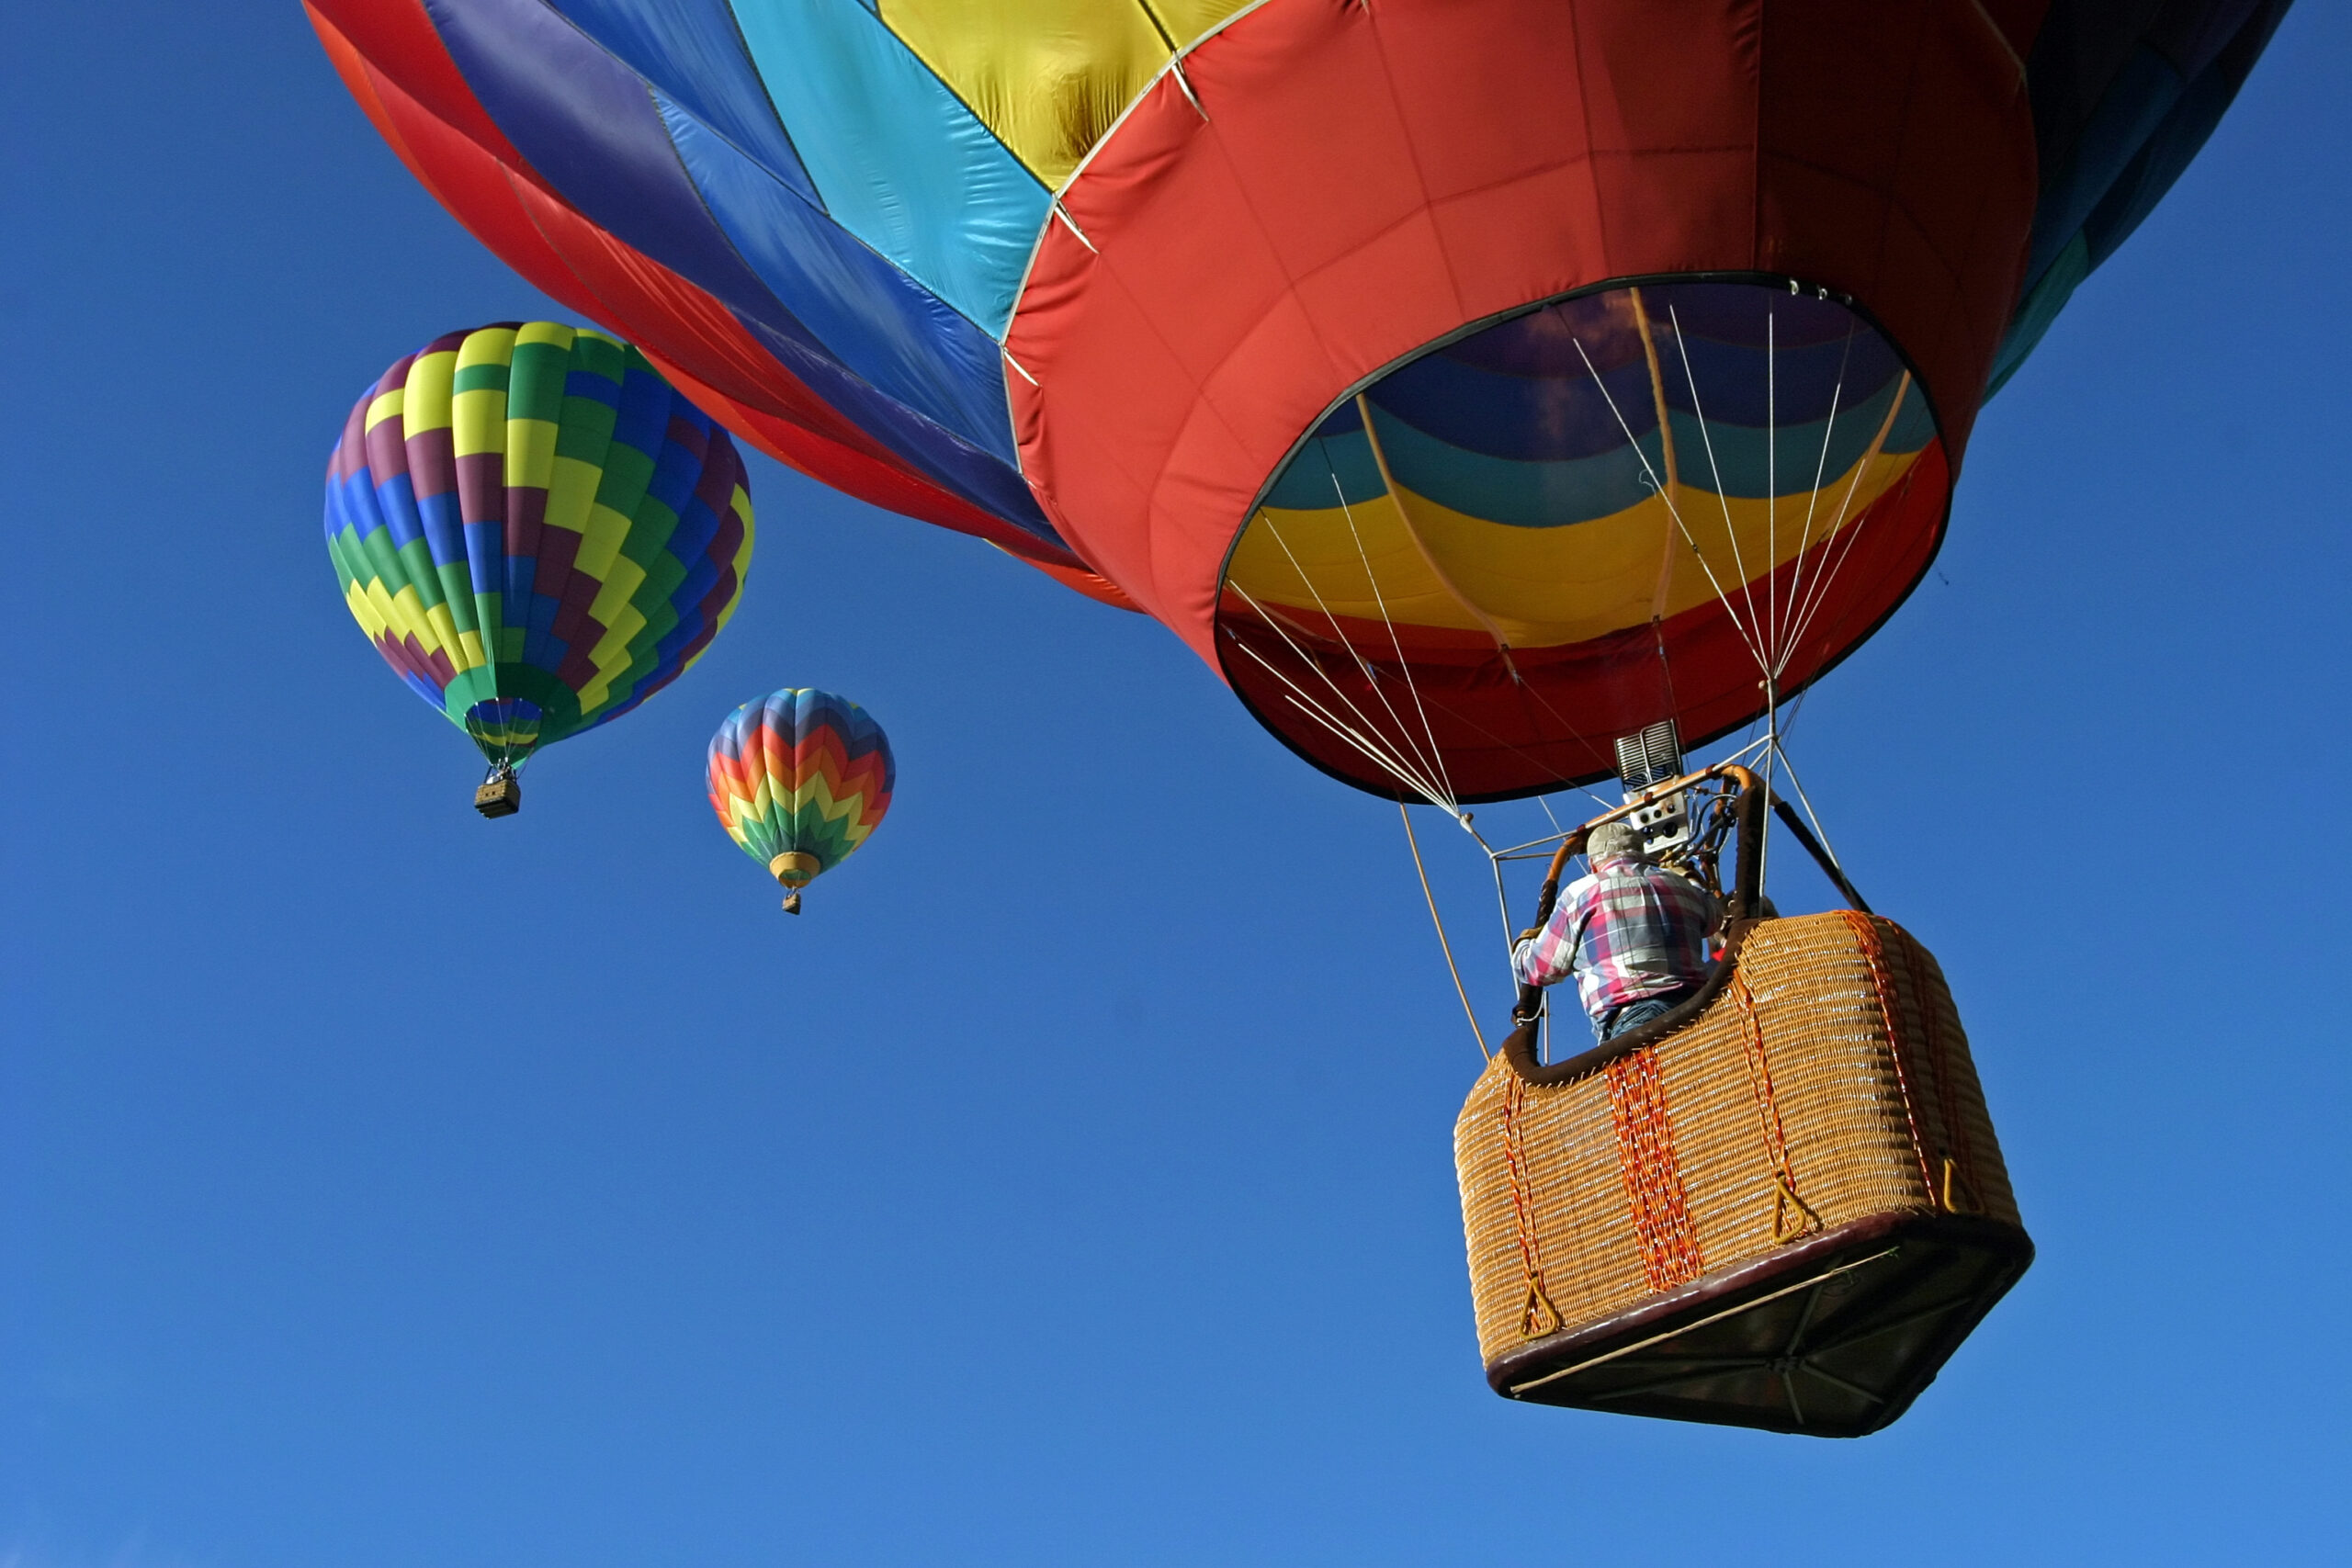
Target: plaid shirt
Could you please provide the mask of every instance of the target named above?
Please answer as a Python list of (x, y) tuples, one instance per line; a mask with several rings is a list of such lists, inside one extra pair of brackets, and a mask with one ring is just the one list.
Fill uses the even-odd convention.
[(1565, 890), (1548, 921), (1535, 935), (1516, 944), (1513, 964), (1521, 981), (1542, 987), (1576, 973), (1582, 1006), (1598, 1025), (1616, 1010), (1642, 998), (1675, 994), (1697, 984), (1710, 964), (1707, 939), (1720, 924), (1721, 912), (1713, 897), (1693, 881), (1649, 863), (1611, 857)]

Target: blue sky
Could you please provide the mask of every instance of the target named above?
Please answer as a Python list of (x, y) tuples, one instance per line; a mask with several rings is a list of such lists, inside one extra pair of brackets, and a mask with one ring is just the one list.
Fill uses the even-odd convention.
[[(388, 674), (343, 611), (318, 536), (320, 471), (345, 408), (386, 363), (448, 327), (553, 311), (432, 205), (349, 104), (291, 5), (17, 6), (0, 27), (9, 244), (0, 258), (13, 665), (0, 768), (0, 1563), (11, 1568), (601, 1564), (1408, 1564), (1487, 1560), (2172, 1562), (2341, 1560), (2347, 1220), (2341, 822), (2352, 570), (2344, 476), (2352, 18), (2299, 6), (2201, 160), (1983, 417), (1940, 565), (1893, 624), (1805, 704), (1794, 752), (1864, 892), (1939, 953), (1961, 1000), (2040, 1262), (1899, 1427), (1849, 1445), (1511, 1406), (1484, 1389), (1468, 1311), (1449, 1133), (1477, 1066), (1388, 807), (1298, 765), (1163, 631), (1080, 600), (979, 545), (858, 505), (754, 458), (761, 536), (744, 608), (702, 664), (634, 716), (550, 752), (517, 819), (476, 819), (470, 749)], [(707, 734), (734, 704), (786, 682), (847, 692), (889, 727), (901, 773), (890, 819), (796, 922), (711, 819), (698, 780)], [(1453, 908), (1480, 933), (1482, 861), (1434, 818), (1423, 832)], [(1784, 906), (1826, 899), (1792, 874)]]

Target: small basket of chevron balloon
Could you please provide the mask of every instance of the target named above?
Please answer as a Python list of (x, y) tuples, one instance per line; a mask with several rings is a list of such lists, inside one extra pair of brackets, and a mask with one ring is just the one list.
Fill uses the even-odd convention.
[(514, 774), (537, 750), (624, 714), (673, 681), (700, 656), (737, 605), (752, 544), (752, 521), (744, 467), (728, 433), (673, 389), (636, 349), (594, 331), (533, 321), (450, 333), (394, 364), (354, 405), (327, 468), (326, 546), (351, 613), (395, 673), (477, 743), (491, 770), (478, 801), (486, 815), (509, 815), (520, 798)]
[(786, 886), (785, 911), (798, 914), (803, 886), (857, 850), (885, 816), (895, 784), (895, 766), (885, 732), (860, 706), (839, 695), (813, 689), (786, 688), (737, 708), (720, 726), (709, 747), (707, 774), (711, 804), (730, 838)]
[(1480, 1348), (1494, 1391), (1515, 1400), (1822, 1436), (1863, 1436), (1897, 1419), (2032, 1258), (1960, 1020), (1936, 961), (1899, 926), (1853, 910), (1760, 921), (1737, 936), (1723, 985), (1689, 1021), (1629, 1051), (1611, 1042), (1551, 1067), (1532, 1067), (1515, 1047), (1498, 1052), (1472, 1091), (1456, 1125), (1456, 1154)]

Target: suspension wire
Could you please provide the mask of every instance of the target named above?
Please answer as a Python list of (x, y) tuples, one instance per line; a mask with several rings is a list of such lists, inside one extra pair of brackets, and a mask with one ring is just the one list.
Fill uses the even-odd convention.
[[(1525, 761), (1532, 766), (1540, 769), (1548, 769), (1548, 764), (1515, 742), (1496, 733), (1457, 709), (1451, 714), (1453, 720), (1480, 739)], [(1592, 793), (1588, 786), (1574, 786), (1589, 795), (1606, 809), (1612, 804)], [(1236, 592), (1243, 592), (1236, 585)]]
[(1781, 763), (1816, 837), (1832, 863), (1841, 875), (1846, 874), (1842, 860), (1837, 852), (1817, 813), (1809, 799), (1791, 759), (1782, 750)]
[(1864, 473), (1875, 464), (1909, 394), (1912, 383), (1909, 372), (1903, 373), (1898, 390), (1868, 450), (1857, 463), (1839, 507), (1838, 522), (1826, 538), (1834, 537), (1843, 530), (1846, 538), (1834, 562), (1816, 577), (1815, 585), (1808, 594), (1799, 622), (1787, 646), (1789, 658), (1809, 632), (1831, 588), (1871, 513), (1870, 507), (1848, 529), (1847, 519)]
[(1790, 645), (1790, 659), (1804, 637), (1811, 632), (1815, 621), (1829, 600), (1829, 592), (1860, 536), (1873, 514), (1873, 508), (1866, 508), (1861, 515), (1854, 520), (1838, 557), (1818, 578), (1816, 591), (1808, 604), (1805, 616)]
[(1505, 939), (1505, 953), (1508, 957), (1512, 945), (1512, 933), (1508, 897), (1501, 873), (1502, 857), (1476, 829), (1471, 813), (1464, 811), (1457, 814), (1456, 820), (1487, 857), (1497, 891), (1498, 918)]
[(1413, 861), (1453, 982), (1483, 1057), (1491, 1060), (1493, 1055), (1466, 992), (1429, 880), (1407, 806), (1399, 800), (1398, 807)]
[(1502, 873), (1502, 856), (1490, 849), (1487, 852), (1497, 894), (1498, 913), (1504, 939), (1503, 952), (1507, 967), (1516, 981), (1516, 968), (1511, 960), (1515, 945), (1515, 934), (1512, 929), (1508, 896)]
[(1654, 613), (1651, 626), (1654, 645), (1665, 687), (1669, 711), (1679, 711), (1679, 698), (1664, 632), (1664, 621)]
[(1535, 859), (1541, 851), (1555, 845), (1568, 836), (1571, 829), (1564, 829), (1550, 835), (1545, 835), (1492, 852), (1498, 860)]
[[(1696, 385), (1695, 375), (1688, 356), (1687, 341), (1679, 325), (1678, 307), (1669, 304), (1669, 321), (1674, 329), (1679, 355), (1685, 373), (1686, 384), (1690, 393), (1702, 440), (1702, 445), (1707, 454), (1713, 484), (1722, 510), (1727, 537), (1733, 555), (1735, 570), (1740, 575), (1744, 600), (1747, 606), (1749, 622), (1756, 623), (1756, 614), (1752, 595), (1752, 585), (1745, 568), (1743, 555), (1730, 512), (1728, 493), (1723, 480), (1708, 423), (1703, 412), (1703, 404)], [(1685, 526), (1684, 535), (1693, 553), (1697, 557), (1736, 626), (1739, 625), (1737, 614), (1734, 610), (1705, 558)], [(1678, 513), (1675, 517), (1679, 526), (1682, 523)], [(1647, 456), (1644, 453), (1645, 469)]]
[[(1767, 307), (1768, 445), (1768, 546), (1766, 564), (1767, 607), (1770, 624), (1761, 636), (1770, 651), (1779, 630), (1777, 569), (1777, 375), (1776, 311)], [(1767, 734), (1770, 743), (1766, 754), (1765, 799), (1770, 800), (1772, 769), (1780, 750), (1776, 668), (1769, 661), (1765, 672)], [(1758, 890), (1768, 886), (1771, 814), (1768, 811), (1758, 816)]]
[(1777, 354), (1775, 310), (1767, 306), (1767, 386), (1768, 423), (1767, 462), (1768, 542), (1765, 567), (1767, 592), (1767, 624), (1760, 637), (1770, 653), (1780, 627), (1776, 568), (1780, 559), (1777, 549)]
[[(1761, 669), (1769, 671), (1769, 663), (1748, 628), (1741, 620), (1739, 615), (1702, 552), (1698, 547), (1672, 499), (1662, 487), (1646, 454), (1634, 436), (1627, 423), (1578, 337), (1571, 336), (1591, 377), (1640, 461), (1654, 492), (1659, 495), (1706, 575), (1727, 615)], [(1738, 560), (1735, 538), (1735, 560)], [(1702, 417), (1702, 435), (1706, 428)], [(1726, 501), (1726, 521), (1728, 525), (1728, 513)]]
[[(1479, 847), (1490, 856), (1510, 856), (1510, 851), (1495, 851), (1487, 847), (1487, 841), (1470, 821), (1470, 814), (1461, 808), (1461, 803), (1452, 794), (1452, 783), (1446, 783), (1446, 795), (1439, 795), (1426, 783), (1407, 769), (1395, 752), (1383, 752), (1383, 748), (1377, 748), (1360, 731), (1335, 718), (1330, 710), (1308, 696), (1303, 689), (1271, 660), (1248, 644), (1235, 638), (1235, 647), (1257, 660), (1270, 673), (1291, 690), (1291, 704), (1339, 738), (1386, 770), (1388, 773), (1434, 807), (1450, 816), (1472, 837), (1479, 842)], [(1521, 746), (1506, 739), (1485, 726), (1460, 715), (1453, 715), (1456, 720), (1491, 742), (1541, 765), (1541, 760), (1529, 754)], [(1284, 617), (1253, 599), (1247, 589), (1237, 583), (1227, 583), (1227, 588), (1232, 588), (1232, 592), (1238, 592), (1248, 604), (1280, 633), (1289, 624)], [(1569, 830), (1559, 827), (1559, 818), (1553, 815), (1553, 808), (1544, 797), (1538, 795), (1534, 799), (1553, 823), (1554, 835), (1548, 840), (1532, 840), (1532, 844), (1551, 844), (1566, 836)], [(1592, 791), (1591, 785), (1574, 785), (1577, 790), (1606, 811), (1611, 811), (1613, 803)], [(1307, 663), (1315, 663), (1295, 642), (1292, 642), (1288, 635), (1284, 635), (1284, 642), (1291, 644), (1291, 650)], [(1355, 706), (1355, 703), (1348, 703), (1348, 709), (1368, 724), (1372, 724)], [(1502, 920), (1506, 930), (1510, 924), (1510, 918), (1506, 911)], [(1336, 687), (1329, 674), (1324, 674), (1324, 684)], [(1340, 690), (1340, 701), (1345, 701), (1345, 694)], [(1301, 635), (1307, 635), (1305, 627), (1301, 627)], [(1317, 668), (1317, 672), (1323, 671)]]
[(1414, 523), (1399, 485), (1389, 466), (1374, 422), (1373, 408), (1366, 394), (1359, 391), (1353, 400), (1374, 462), (1403, 529), (1440, 587), (1484, 630), (1495, 644), (1504, 667), (1515, 682), (1521, 679), (1509, 643), (1498, 624), (1455, 584)]
[(1410, 664), (1402, 652), (1400, 637), (1385, 605), (1385, 596), (1373, 568), (1334, 465), (1330, 462), (1327, 450), (1326, 460), (1341, 509), (1385, 626), (1388, 631), (1400, 672), (1407, 684), (1428, 740), (1434, 773), (1450, 795), (1453, 793), (1442, 762), (1442, 749), (1438, 745)]
[[(1855, 323), (1850, 314), (1820, 453), (1817, 457), (1815, 477), (1808, 494), (1808, 507), (1799, 546), (1791, 559), (1792, 568), (1788, 585), (1792, 625), (1804, 571), (1804, 558), (1808, 550), (1829, 454), (1841, 405), (1843, 386), (1849, 367)], [(1774, 648), (1775, 673), (1784, 672), (1792, 652), (1793, 642), (1785, 642)]]
[(1237, 582), (1228, 581), (1228, 585), (1276, 632), (1302, 663), (1316, 672), (1370, 736), (1341, 724), (1262, 654), (1237, 638), (1237, 646), (1247, 651), (1295, 694), (1299, 701), (1339, 734), (1411, 789), (1450, 812), (1459, 809), (1447, 795), (1440, 793), (1438, 786), (1411, 770), (1379, 733), (1377, 728), (1316, 659), (1307, 654), (1292, 636), (1284, 619), (1263, 605)]
[[(1573, 829), (1560, 829), (1553, 833), (1488, 852), (1498, 860), (1536, 859), (1534, 852), (1555, 845)], [(1738, 764), (1760, 751), (1768, 742), (1762, 738), (1757, 738), (1720, 759), (1718, 766)], [(1586, 788), (1584, 792), (1605, 810), (1616, 810), (1621, 803), (1612, 803)], [(1557, 829), (1557, 820), (1555, 817), (1553, 825)]]
[(1793, 728), (1815, 687), (1809, 683), (1792, 699), (1781, 727), (1783, 740)]
[[(1650, 383), (1667, 488), (1679, 496), (1680, 483), (1672, 421), (1673, 412), (1668, 400), (1653, 321), (1639, 287), (1628, 289)], [(1671, 526), (1662, 532), (1660, 559), (1651, 602), (1650, 627), (1668, 714), (1680, 711), (1664, 627), (1675, 578), (1677, 529)], [(1687, 380), (1690, 379), (1686, 350), (1682, 350)], [(1678, 320), (1674, 321), (1679, 350), (1681, 344)], [(1702, 440), (1708, 439), (1702, 419)], [(1694, 408), (1698, 400), (1693, 384)]]
[[(1283, 537), (1269, 513), (1261, 506), (1255, 521), (1265, 526), (1285, 556), (1330, 626), (1334, 637), (1348, 653), (1366, 680), (1368, 687), (1396, 725), (1404, 750), (1411, 750), (1415, 761), (1427, 774), (1437, 779), (1449, 797), (1452, 794), (1450, 783), (1444, 776), (1442, 767), (1421, 754), (1409, 728), (1382, 689), (1374, 671), (1346, 634), (1316, 584)], [(1361, 715), (1368, 727), (1377, 729), (1365, 716)], [(1334, 486), (1339, 482), (1334, 471)]]
[[(1265, 510), (1260, 509), (1258, 520), (1264, 523), (1331, 625), (1334, 635), (1354, 658), (1368, 682), (1381, 698), (1383, 706), (1396, 722), (1406, 747), (1411, 750), (1415, 761), (1422, 766), (1426, 773), (1437, 779), (1445, 807), (1465, 829), (1469, 826), (1467, 815), (1460, 811), (1458, 802), (1443, 761), (1443, 748), (1436, 741), (1426, 705), (1414, 676), (1411, 663), (1402, 652), (1400, 637), (1385, 604), (1385, 592), (1379, 582), (1341, 483), (1327, 455), (1326, 461), (1338, 500), (1385, 627), (1388, 631), (1399, 674), (1406, 683), (1429, 745), (1429, 751), (1425, 756), (1411, 738), (1408, 727), (1394, 706), (1379, 690), (1377, 668), (1364, 659), (1340, 626), (1336, 616)], [(1510, 671), (1523, 704), (1532, 698), (1577, 743), (1589, 745), (1583, 731), (1558, 711), (1532, 682), (1525, 681), (1510, 660), (1508, 645), (1498, 641), (1498, 647)], [(1456, 714), (1456, 721), (1467, 723), (1488, 739), (1504, 746), (1539, 767), (1549, 767), (1544, 761), (1514, 744)], [(1408, 518), (1406, 526), (1425, 563), (1435, 569), (1427, 546), (1413, 531)], [(1540, 795), (1536, 799), (1557, 830), (1558, 822), (1548, 802)], [(1610, 803), (1584, 786), (1576, 786), (1606, 808)], [(1377, 731), (1367, 716), (1351, 704), (1350, 707), (1368, 727)], [(1389, 492), (1392, 504), (1396, 505), (1402, 516), (1402, 502), (1392, 488)], [(1248, 592), (1235, 584), (1236, 591), (1249, 600)], [(1261, 613), (1272, 619), (1276, 618), (1261, 607)], [(1453, 590), (1441, 574), (1441, 584)], [(1420, 792), (1427, 798), (1431, 793), (1423, 787)], [(1368, 411), (1360, 409), (1360, 416), (1368, 417)], [(1472, 837), (1479, 837), (1472, 829)], [(1326, 674), (1327, 684), (1332, 684)]]
[[(1290, 690), (1295, 703), (1412, 791), (1450, 814), (1459, 809), (1453, 802), (1438, 793), (1436, 786), (1418, 776), (1403, 761), (1380, 742), (1338, 719), (1273, 663), (1247, 642), (1236, 638), (1236, 647), (1251, 657)], [(1267, 614), (1242, 588), (1229, 583), (1277, 632), (1297, 655), (1339, 692), (1337, 684), (1298, 648), (1278, 618)], [(1341, 691), (1340, 701), (1369, 728), (1374, 728)]]
[[(1512, 671), (1525, 717), (1524, 705), (1531, 699), (1542, 706), (1546, 714), (1567, 732), (1571, 739), (1580, 744), (1589, 744), (1584, 732), (1552, 705), (1534, 682), (1521, 676), (1514, 666)], [(1555, 768), (1551, 770), (1555, 778), (1564, 784), (1566, 778)], [(1537, 761), (1531, 756), (1530, 761)]]
[[(1765, 748), (1761, 759), (1764, 770), (1763, 785), (1767, 803), (1772, 798), (1772, 784), (1775, 763), (1781, 753), (1776, 682), (1769, 671), (1765, 682), (1767, 701)], [(1758, 848), (1757, 886), (1759, 892), (1769, 886), (1769, 856), (1771, 839), (1770, 833), (1771, 815), (1767, 809), (1757, 818)]]

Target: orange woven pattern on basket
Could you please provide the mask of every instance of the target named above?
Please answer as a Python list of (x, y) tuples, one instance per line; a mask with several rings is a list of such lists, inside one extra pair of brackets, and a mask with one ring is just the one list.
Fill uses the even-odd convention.
[(1702, 1016), (1658, 1043), (1569, 1084), (1526, 1085), (1498, 1055), (1475, 1086), (1456, 1127), (1456, 1152), (1482, 1353), (1488, 1359), (1527, 1342), (1553, 1317), (1568, 1329), (1623, 1312), (1653, 1293), (1753, 1258), (1801, 1235), (1883, 1212), (1954, 1209), (2017, 1222), (2015, 1203), (1960, 1022), (1934, 958), (1891, 921), (1843, 911), (1762, 923), (1748, 935), (1736, 976)]
[(1654, 1050), (1645, 1049), (1618, 1059), (1605, 1069), (1612, 1117), (1617, 1133), (1620, 1171), (1646, 1280), (1653, 1292), (1696, 1280), (1702, 1269), (1680, 1172), (1670, 1118), (1659, 1080)]

